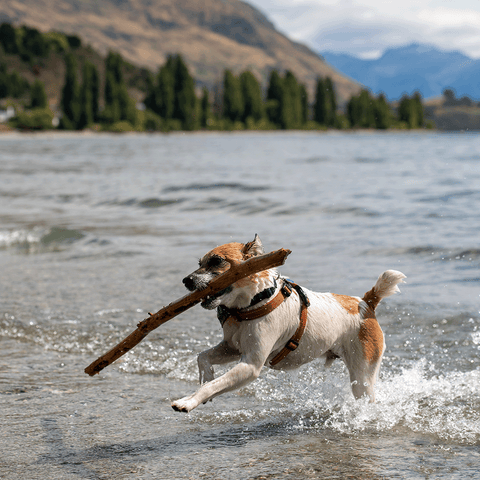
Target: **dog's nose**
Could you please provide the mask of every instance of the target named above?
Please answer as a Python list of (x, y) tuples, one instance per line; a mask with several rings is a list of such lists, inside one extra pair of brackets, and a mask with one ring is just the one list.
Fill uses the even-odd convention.
[(186, 276), (182, 281), (186, 288), (190, 291), (194, 291), (195, 289), (195, 284), (191, 276)]

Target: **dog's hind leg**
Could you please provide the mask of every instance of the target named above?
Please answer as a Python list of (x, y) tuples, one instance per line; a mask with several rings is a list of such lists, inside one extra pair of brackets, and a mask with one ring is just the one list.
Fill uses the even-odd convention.
[(375, 403), (375, 386), (381, 361), (372, 363), (362, 362), (357, 363), (355, 366), (349, 367), (350, 378), (352, 393), (357, 400), (367, 395), (371, 403)]
[(343, 357), (349, 371), (353, 395), (358, 399), (365, 395), (369, 397), (371, 402), (375, 402), (375, 397), (374, 388), (378, 375), (385, 346), (383, 333), (375, 318), (367, 318), (360, 327), (357, 338), (351, 339), (349, 353)]
[(214, 347), (199, 354), (197, 359), (199, 370), (199, 382), (201, 384), (214, 380), (214, 370), (213, 365), (220, 365), (239, 360), (241, 356), (239, 352), (232, 348), (225, 340)]

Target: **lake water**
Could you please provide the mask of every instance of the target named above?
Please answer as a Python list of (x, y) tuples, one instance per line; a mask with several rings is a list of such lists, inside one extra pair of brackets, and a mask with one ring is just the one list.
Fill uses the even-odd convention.
[[(273, 133), (139, 135), (0, 135), (0, 410), (0, 477), (10, 479), (255, 479), (354, 478), (451, 479), (480, 478), (480, 135), (424, 133)], [(317, 360), (292, 373), (263, 370), (259, 379), (241, 390), (224, 395), (186, 415), (172, 411), (170, 402), (197, 389), (196, 355), (222, 338), (216, 315), (197, 306), (154, 331), (130, 353), (92, 378), (83, 369), (134, 330), (140, 320), (186, 293), (180, 280), (196, 268), (198, 258), (215, 246), (232, 241), (249, 242), (258, 232), (268, 252), (282, 247), (293, 250), (281, 272), (309, 289), (361, 296), (372, 287), (380, 273), (393, 267), (408, 276), (401, 294), (384, 300), (376, 312), (388, 342), (374, 404), (353, 400), (345, 367), (338, 360), (329, 371)]]

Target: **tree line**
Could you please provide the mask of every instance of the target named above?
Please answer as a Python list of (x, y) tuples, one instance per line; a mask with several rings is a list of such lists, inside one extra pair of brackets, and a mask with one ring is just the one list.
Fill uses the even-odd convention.
[(372, 96), (368, 90), (362, 89), (359, 95), (351, 97), (347, 104), (346, 110), (349, 123), (352, 128), (373, 128), (378, 129), (401, 128), (415, 129), (425, 126), (424, 109), (420, 93), (416, 92), (410, 97), (407, 95), (403, 95), (398, 104), (396, 113), (388, 103), (383, 93), (376, 97)]
[[(146, 79), (142, 110), (137, 108), (137, 102), (129, 94), (124, 72), (128, 66), (119, 53), (111, 52), (106, 56), (102, 82), (97, 67), (86, 59), (79, 64), (75, 50), (81, 46), (81, 38), (56, 32), (43, 33), (28, 27), (15, 28), (4, 22), (0, 27), (0, 43), (5, 53), (19, 55), (25, 61), (48, 55), (51, 50), (62, 53), (65, 63), (65, 74), (60, 104), (61, 116), (58, 127), (67, 130), (80, 130), (94, 126), (98, 129), (116, 131), (139, 130), (159, 131), (204, 129), (217, 130), (261, 129), (392, 128), (418, 128), (424, 126), (422, 98), (419, 93), (401, 98), (396, 109), (388, 103), (384, 95), (374, 96), (367, 90), (363, 90), (357, 95), (350, 98), (343, 113), (339, 108), (333, 81), (329, 77), (317, 79), (313, 98), (309, 99), (307, 89), (290, 70), (283, 73), (274, 70), (270, 72), (265, 91), (255, 75), (247, 70), (238, 74), (226, 69), (222, 80), (210, 92), (205, 86), (197, 98), (195, 81), (181, 55), (171, 55), (155, 74), (149, 72)], [(34, 111), (29, 116), (40, 117), (48, 123), (53, 116), (51, 110), (46, 117), (44, 110), (49, 110), (43, 83), (37, 80), (31, 85), (15, 72), (8, 72), (5, 64), (0, 64), (0, 98), (10, 97), (19, 98), (28, 94), (30, 98), (25, 105), (26, 111), (16, 125), (30, 127), (36, 122), (28, 118), (28, 109)]]

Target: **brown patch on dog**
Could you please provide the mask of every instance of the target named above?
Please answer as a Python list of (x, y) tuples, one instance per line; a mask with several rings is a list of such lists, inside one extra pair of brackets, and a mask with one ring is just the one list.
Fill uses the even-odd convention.
[(259, 272), (255, 274), (257, 278), (268, 278), (269, 276), (270, 275), (268, 270), (264, 270), (264, 271)]
[(241, 262), (243, 259), (242, 249), (244, 246), (244, 244), (236, 242), (226, 244), (222, 245), (215, 248), (206, 255), (210, 256), (213, 255), (217, 255), (232, 262)]
[(333, 294), (335, 293), (332, 294), (336, 301), (351, 314), (354, 315), (359, 313), (359, 300), (353, 297), (352, 297), (345, 295)]
[[(202, 263), (206, 263), (211, 256), (217, 256), (224, 259), (231, 264), (238, 264), (256, 255), (253, 253), (249, 253), (255, 244), (255, 241), (246, 244), (235, 242), (230, 243), (219, 246), (208, 252), (202, 260)], [(269, 272), (265, 270), (246, 277), (234, 283), (234, 286), (239, 288), (248, 286), (252, 283), (258, 283), (258, 278), (268, 278)], [(226, 266), (218, 270), (222, 273), (230, 267)]]
[(369, 362), (375, 362), (380, 359), (383, 349), (383, 333), (375, 317), (373, 316), (365, 319), (360, 328), (358, 335), (358, 337), (363, 347), (364, 358)]
[(267, 278), (269, 277), (269, 273), (266, 269), (266, 271), (262, 271), (251, 275), (242, 279), (239, 280), (233, 284), (236, 287), (244, 287), (249, 285), (252, 283), (258, 283), (260, 278)]

